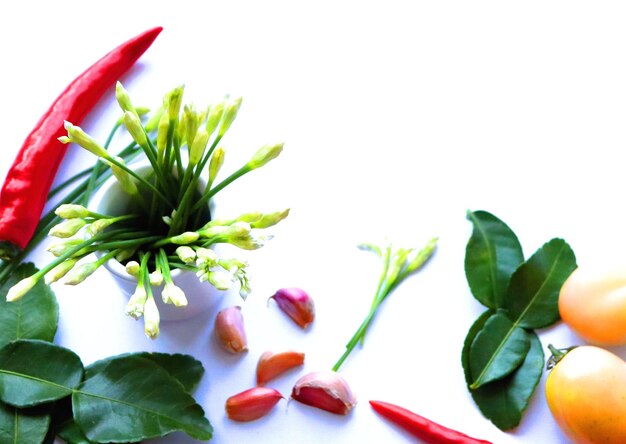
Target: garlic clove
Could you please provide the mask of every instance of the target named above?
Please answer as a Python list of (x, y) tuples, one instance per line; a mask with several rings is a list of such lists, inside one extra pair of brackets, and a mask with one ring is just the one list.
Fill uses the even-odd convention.
[(243, 317), (241, 311), (241, 307), (237, 306), (233, 306), (222, 310), (217, 314), (214, 327), (214, 332), (219, 342), (225, 350), (231, 353), (236, 354), (247, 351), (247, 341), (244, 326)]
[(225, 406), (227, 415), (231, 420), (243, 422), (256, 420), (268, 414), (283, 397), (277, 390), (271, 388), (261, 387), (255, 387), (232, 396), (227, 399)]
[(309, 326), (314, 321), (315, 315), (315, 311), (313, 299), (303, 290), (299, 288), (291, 287), (293, 288), (283, 288), (277, 291), (270, 299), (274, 299), (277, 303), (280, 309), (284, 312), (298, 325), (303, 329)]
[(292, 398), (301, 403), (315, 407), (335, 414), (344, 415), (348, 414), (356, 404), (356, 399), (351, 390), (347, 382), (337, 373), (333, 371), (321, 371), (307, 374), (298, 380), (293, 388), (292, 394)]
[(303, 365), (305, 356), (304, 353), (293, 351), (288, 351), (275, 353), (270, 351), (267, 351), (260, 356), (256, 371), (257, 385), (263, 385), (267, 382), (292, 368)]

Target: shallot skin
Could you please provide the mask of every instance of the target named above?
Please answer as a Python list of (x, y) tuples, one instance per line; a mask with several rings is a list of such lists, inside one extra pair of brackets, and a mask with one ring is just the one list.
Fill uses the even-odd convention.
[(243, 316), (241, 312), (241, 307), (233, 306), (222, 310), (217, 314), (214, 327), (214, 332), (221, 346), (227, 351), (233, 354), (237, 354), (247, 351), (247, 340), (244, 327)]
[(300, 378), (296, 383), (292, 391), (292, 398), (304, 404), (324, 410), (334, 414), (343, 415), (347, 415), (353, 408), (356, 404), (356, 399), (351, 390), (346, 380), (337, 373), (333, 371), (319, 371), (307, 374)]
[(228, 398), (225, 405), (225, 409), (228, 417), (232, 420), (240, 422), (244, 422), (253, 421), (267, 415), (283, 397), (277, 390), (271, 388), (261, 387), (255, 387), (232, 396)]
[(280, 309), (286, 314), (299, 326), (304, 330), (315, 320), (315, 308), (313, 299), (304, 290), (295, 287), (279, 289), (270, 299), (274, 299), (277, 303)]

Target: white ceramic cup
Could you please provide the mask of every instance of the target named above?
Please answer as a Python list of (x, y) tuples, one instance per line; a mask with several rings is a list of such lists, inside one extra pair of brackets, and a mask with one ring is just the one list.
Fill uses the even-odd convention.
[[(153, 287), (153, 293), (162, 320), (179, 320), (188, 319), (207, 311), (215, 302), (216, 289), (206, 282), (200, 282), (194, 272), (174, 268), (171, 273), (172, 281), (184, 291), (188, 302), (187, 306), (177, 307), (172, 304), (163, 303), (161, 293), (163, 285), (157, 288)], [(129, 196), (124, 192), (116, 179), (112, 177), (104, 183), (91, 199), (89, 206), (90, 210), (105, 215), (118, 215), (125, 214), (129, 205)], [(126, 271), (125, 266), (115, 259), (110, 259), (104, 265), (114, 278), (120, 289), (129, 297), (134, 293), (137, 283), (137, 279)], [(148, 164), (141, 164), (137, 166), (133, 166), (133, 170), (139, 174), (148, 174), (152, 167)], [(204, 189), (206, 182), (201, 179), (200, 188)], [(211, 202), (211, 213), (215, 209)], [(99, 251), (100, 255), (105, 254)]]

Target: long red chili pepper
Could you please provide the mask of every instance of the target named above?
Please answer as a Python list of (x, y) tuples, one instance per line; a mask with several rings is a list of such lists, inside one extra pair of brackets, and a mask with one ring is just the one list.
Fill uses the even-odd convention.
[(95, 63), (70, 83), (41, 118), (24, 142), (5, 179), (0, 196), (0, 246), (5, 252), (9, 249), (17, 250), (15, 246), (23, 249), (32, 237), (38, 223), (46, 201), (47, 196), (57, 171), (66, 151), (66, 146), (56, 139), (65, 134), (64, 124), (66, 120), (78, 125), (110, 86), (119, 79), (149, 47), (161, 31), (163, 27), (155, 27), (144, 32), (118, 46)]
[(455, 430), (442, 426), (406, 409), (393, 404), (381, 401), (369, 401), (373, 409), (380, 414), (406, 430), (413, 435), (419, 438), (429, 444), (492, 444), (489, 441), (473, 438)]

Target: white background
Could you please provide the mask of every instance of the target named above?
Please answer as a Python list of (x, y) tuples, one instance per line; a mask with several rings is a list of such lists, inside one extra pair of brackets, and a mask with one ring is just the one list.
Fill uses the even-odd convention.
[[(626, 250), (623, 154), (626, 143), (626, 7), (620, 2), (539, 1), (341, 2), (214, 2), (114, 1), (95, 3), (22, 1), (0, 5), (0, 62), (2, 77), (0, 174), (3, 178), (23, 140), (52, 101), (75, 76), (119, 43), (154, 25), (165, 29), (131, 72), (122, 79), (136, 104), (157, 107), (164, 92), (181, 83), (186, 85), (186, 98), (200, 107), (227, 94), (244, 96), (243, 107), (224, 144), (228, 152), (225, 170), (237, 169), (263, 143), (286, 141), (282, 157), (218, 195), (218, 215), (227, 216), (247, 211), (292, 208), (290, 217), (275, 230), (276, 236), (264, 249), (247, 254), (254, 291), (243, 307), (251, 350), (242, 358), (225, 355), (211, 337), (213, 316), (218, 308), (242, 303), (236, 292), (216, 293), (213, 311), (187, 322), (163, 323), (160, 339), (151, 342), (143, 335), (142, 324), (124, 316), (125, 300), (104, 270), (77, 287), (54, 286), (61, 308), (58, 343), (76, 351), (86, 364), (113, 354), (141, 350), (190, 353), (203, 362), (207, 371), (195, 395), (215, 428), (214, 443), (406, 442), (409, 437), (373, 413), (366, 401), (377, 398), (405, 406), (443, 424), (498, 443), (567, 443), (554, 423), (544, 400), (544, 377), (519, 428), (503, 433), (481, 415), (465, 387), (460, 360), (461, 344), (470, 325), (483, 309), (471, 296), (463, 272), (464, 248), (472, 230), (465, 210), (488, 210), (515, 229), (528, 256), (551, 237), (563, 237), (571, 244), (581, 265), (622, 259)], [(283, 400), (269, 416), (249, 424), (232, 423), (224, 415), (225, 398), (252, 386), (257, 358), (267, 349), (295, 348), (306, 352), (306, 366), (281, 378), (273, 385), (286, 396), (300, 373), (331, 368), (369, 308), (380, 270), (376, 257), (355, 249), (359, 241), (380, 242), (386, 235), (401, 245), (420, 247), (432, 236), (440, 236), (439, 248), (431, 264), (396, 290), (381, 308), (362, 349), (356, 349), (340, 371), (361, 401), (349, 417), (339, 417)], [(318, 319), (309, 331), (302, 332), (266, 300), (278, 287), (301, 286), (315, 298)], [(102, 140), (119, 114), (110, 92), (82, 125)], [(583, 343), (562, 324), (540, 332), (542, 343), (563, 346)], [(72, 146), (59, 174), (62, 179), (93, 160)], [(52, 257), (41, 249), (32, 257), (40, 266)], [(178, 434), (166, 442), (194, 442)], [(612, 349), (626, 357), (626, 349)]]

